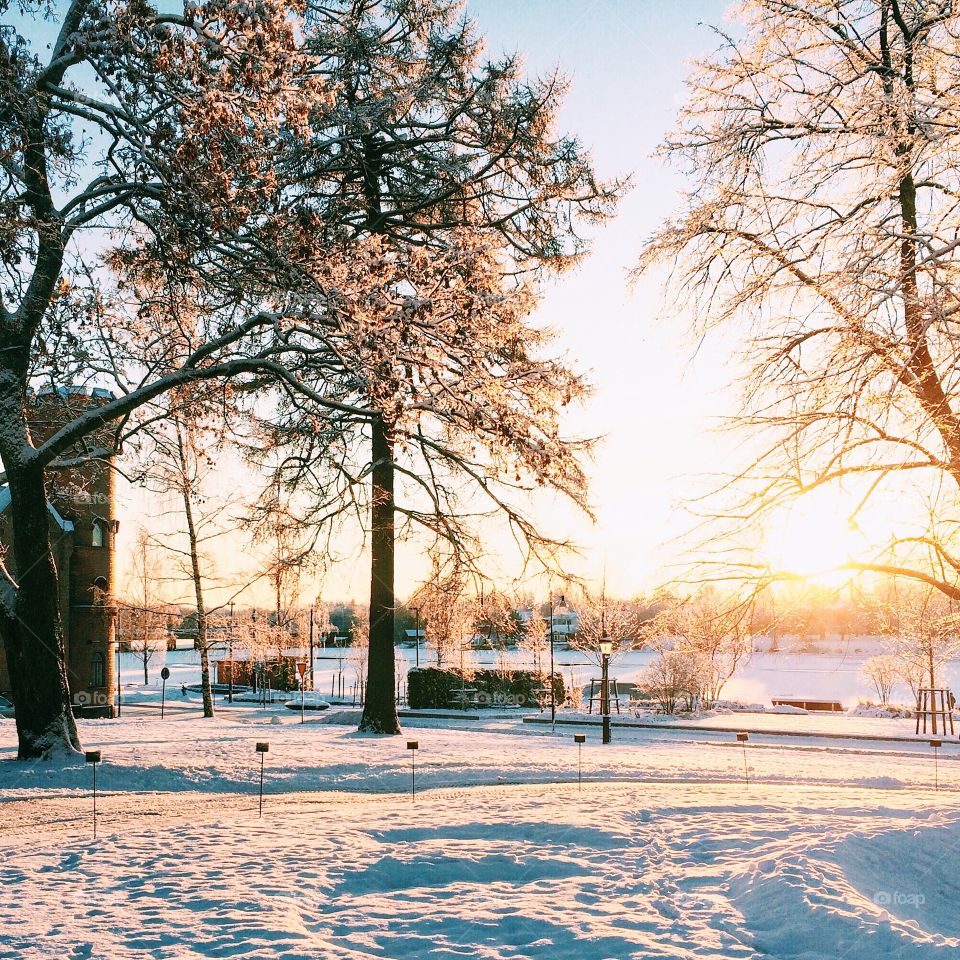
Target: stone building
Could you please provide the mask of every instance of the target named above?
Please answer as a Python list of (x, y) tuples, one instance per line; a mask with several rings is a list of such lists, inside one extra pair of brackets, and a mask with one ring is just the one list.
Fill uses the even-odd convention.
[[(84, 716), (112, 716), (114, 712), (116, 620), (115, 595), (115, 537), (117, 528), (114, 472), (101, 461), (92, 461), (68, 472), (50, 472), (48, 480), (48, 500), (50, 540), (59, 578), (61, 620), (63, 625), (67, 671), (75, 713)], [(39, 444), (90, 405), (112, 399), (109, 392), (95, 389), (51, 391), (35, 395), (30, 420), (34, 442)], [(0, 550), (10, 542), (10, 489), (0, 486)], [(3, 648), (0, 643), (0, 693), (10, 698), (10, 685)], [(6, 557), (13, 576), (17, 574), (9, 552)], [(87, 448), (98, 443), (95, 438), (85, 441)]]

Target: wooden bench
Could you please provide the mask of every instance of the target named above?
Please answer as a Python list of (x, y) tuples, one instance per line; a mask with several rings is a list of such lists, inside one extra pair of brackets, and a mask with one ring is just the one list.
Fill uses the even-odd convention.
[(805, 710), (821, 712), (843, 712), (844, 708), (841, 702), (836, 700), (800, 697), (778, 697), (771, 700), (773, 706), (787, 706), (800, 708)]

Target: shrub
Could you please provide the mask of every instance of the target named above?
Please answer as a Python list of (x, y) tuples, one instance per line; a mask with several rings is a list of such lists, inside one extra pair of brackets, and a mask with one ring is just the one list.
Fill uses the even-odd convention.
[[(433, 709), (450, 707), (454, 693), (464, 685), (477, 690), (477, 699), (480, 707), (517, 706), (534, 706), (539, 703), (538, 692), (549, 679), (532, 671), (510, 671), (480, 670), (466, 671), (463, 677), (458, 669), (443, 670), (435, 668), (412, 669), (408, 675), (408, 701), (411, 709)], [(562, 677), (557, 674), (554, 678), (554, 693), (558, 704), (564, 703), (565, 691)]]
[(665, 714), (674, 714), (682, 704), (689, 710), (694, 709), (703, 686), (702, 676), (703, 667), (697, 656), (684, 651), (667, 649), (660, 652), (658, 656), (643, 673), (640, 686), (650, 698), (656, 701)]
[(889, 704), (893, 688), (900, 677), (900, 663), (897, 658), (891, 655), (879, 655), (868, 658), (862, 665), (862, 675), (873, 684), (882, 705)]

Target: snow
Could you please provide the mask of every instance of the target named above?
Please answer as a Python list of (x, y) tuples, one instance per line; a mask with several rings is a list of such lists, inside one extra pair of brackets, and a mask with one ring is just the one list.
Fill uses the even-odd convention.
[(960, 850), (960, 810), (929, 816), (912, 793), (840, 788), (657, 784), (589, 783), (579, 792), (575, 784), (431, 789), (418, 795), (270, 794), (262, 821), (252, 796), (197, 803), (195, 795), (145, 797), (137, 805), (105, 797), (99, 839), (91, 841), (88, 822), (49, 822), (3, 832), (0, 889), (4, 927), (0, 957), (213, 957), (353, 960), (419, 958), (605, 960), (609, 958), (836, 958), (848, 960), (955, 958), (960, 950), (955, 864)]
[[(181, 697), (179, 687), (196, 667), (178, 651), (164, 719), (159, 719), (158, 689), (136, 687), (130, 671), (122, 719), (79, 721), (85, 747), (100, 749), (97, 840), (92, 839), (91, 768), (83, 763), (16, 763), (14, 722), (0, 719), (0, 960), (55, 958), (358, 960), (422, 958), (585, 960), (760, 960), (953, 960), (960, 957), (960, 923), (955, 907), (960, 889), (960, 741), (945, 738), (937, 757), (909, 719), (841, 714), (743, 713), (726, 708), (682, 718), (614, 717), (613, 744), (601, 745), (596, 717), (559, 714), (579, 724), (550, 726), (547, 714), (492, 710), (470, 720), (454, 710), (435, 718), (404, 717), (405, 736), (385, 738), (357, 733), (358, 710), (339, 704), (302, 718), (281, 705), (219, 704), (216, 719), (203, 720), (197, 697)], [(264, 758), (264, 816), (258, 819), (259, 741), (271, 744)], [(417, 797), (412, 798), (410, 739), (416, 739)], [(579, 786), (574, 733), (586, 732)], [(730, 731), (751, 730), (745, 746)]]

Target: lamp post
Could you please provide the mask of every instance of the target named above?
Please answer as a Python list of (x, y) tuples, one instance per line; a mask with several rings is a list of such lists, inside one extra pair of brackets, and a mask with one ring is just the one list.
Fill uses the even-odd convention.
[(419, 669), (420, 630), (420, 607), (414, 607), (413, 610), (416, 616), (416, 624), (415, 641), (416, 645), (415, 662), (416, 669)]
[(601, 656), (601, 703), (602, 725), (602, 744), (609, 744), (611, 740), (610, 723), (609, 676), (609, 661), (613, 646), (611, 639), (605, 635), (601, 639), (599, 645)]
[(122, 705), (121, 686), (121, 655), (120, 642), (118, 637), (116, 644), (116, 676), (117, 698), (117, 718), (121, 716)]
[(315, 624), (314, 607), (311, 605), (309, 615), (309, 670), (311, 690), (315, 690), (314, 681), (314, 638)]
[(555, 643), (554, 614), (565, 615), (569, 612), (565, 602), (565, 596), (560, 594), (559, 603), (555, 610), (554, 603), (554, 596), (551, 590), (549, 601), (549, 609), (550, 627), (549, 631), (550, 649), (550, 676), (549, 680), (551, 696), (551, 724), (555, 727), (556, 713), (556, 693), (554, 681), (554, 647)]
[(228, 639), (229, 655), (228, 699), (229, 703), (233, 704), (233, 695), (234, 665), (233, 654), (234, 632), (234, 601), (230, 600), (230, 631)]

